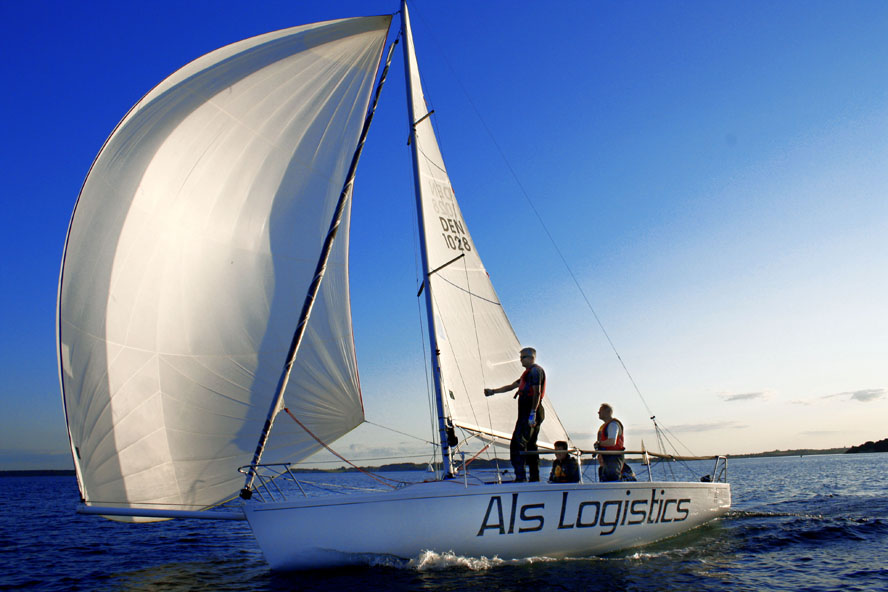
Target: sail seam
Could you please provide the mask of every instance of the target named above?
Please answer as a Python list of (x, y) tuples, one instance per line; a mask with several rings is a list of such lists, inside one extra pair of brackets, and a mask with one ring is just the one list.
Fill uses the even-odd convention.
[(460, 286), (440, 275), (436, 276), (443, 281), (475, 298), (479, 299), (497, 306), (503, 307), (500, 302), (494, 301), (474, 293), (467, 289)]

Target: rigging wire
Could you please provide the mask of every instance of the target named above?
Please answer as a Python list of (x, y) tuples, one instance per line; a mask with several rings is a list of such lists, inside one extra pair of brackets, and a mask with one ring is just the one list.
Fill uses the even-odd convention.
[[(434, 34), (429, 34), (429, 38), (437, 45), (438, 51), (453, 77), (497, 151), (499, 155), (529, 206), (584, 301), (631, 384), (635, 392), (643, 404), (655, 426), (655, 430), (659, 433), (659, 428), (654, 420), (654, 414), (613, 341), (594, 308), (590, 300), (547, 226), (527, 191), (486, 121), (472, 99), (471, 96), (447, 58)], [(415, 12), (429, 29), (420, 11)]]
[[(663, 453), (668, 453), (667, 444), (678, 453), (678, 448), (668, 437), (672, 436), (687, 452), (691, 450), (667, 429), (657, 423), (656, 418), (637, 383), (604, 325), (566, 258), (512, 165), (462, 81), (448, 59), (437, 39), (425, 20), (421, 11), (415, 10), (416, 14), (430, 32), (428, 36), (436, 46), (440, 55), (482, 126), (485, 132), (490, 139), (541, 227), (602, 333), (636, 394), (639, 398), (653, 423), (658, 442)], [(441, 137), (436, 118), (432, 118), (432, 123), (439, 138)], [(424, 94), (425, 98), (430, 107), (429, 97)], [(435, 111), (431, 108), (430, 114)]]
[(370, 421), (365, 418), (364, 423), (366, 423), (382, 429), (385, 429), (414, 439), (424, 443), (429, 444), (433, 446), (438, 446), (439, 444), (433, 441), (430, 441), (414, 435), (383, 425)]
[(542, 217), (504, 152), (474, 104), (469, 97), (470, 103), (488, 135), (499, 153), (511, 175), (518, 186), (522, 195), (530, 207), (548, 239), (587, 306), (601, 331), (624, 371), (648, 413), (654, 415), (636, 382), (599, 317), (586, 293), (544, 221)]
[[(423, 352), (424, 372), (426, 381), (427, 399), (429, 410), (428, 416), (430, 423), (430, 429), (432, 437), (433, 442), (437, 433), (434, 417), (435, 415), (435, 408), (434, 397), (431, 382), (428, 353), (426, 349), (425, 335), (426, 331), (423, 318), (422, 303), (417, 293), (417, 310), (419, 321), (420, 340)], [(414, 257), (415, 281), (417, 286), (421, 286), (425, 281), (421, 268), (423, 268), (418, 258), (419, 248), (417, 241), (419, 230), (418, 225), (418, 221), (412, 210), (411, 205), (409, 217), (411, 219), (413, 230), (412, 234)], [(436, 462), (436, 447), (441, 444), (433, 444), (432, 455), (432, 463)], [(406, 51), (406, 43), (403, 50)]]
[[(417, 459), (418, 458), (427, 458), (427, 454), (417, 454), (409, 455), (399, 454), (394, 456), (377, 457), (357, 458), (351, 459), (355, 462), (362, 462), (386, 460), (395, 460), (409, 458)], [(302, 462), (296, 464), (306, 465), (335, 464), (341, 462), (337, 460), (313, 460)]]

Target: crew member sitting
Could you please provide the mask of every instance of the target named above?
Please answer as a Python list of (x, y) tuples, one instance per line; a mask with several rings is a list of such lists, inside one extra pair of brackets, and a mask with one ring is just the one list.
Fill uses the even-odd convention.
[(580, 479), (578, 462), (575, 458), (569, 455), (567, 442), (563, 441), (554, 442), (556, 459), (553, 463), (549, 479), (553, 483), (577, 483)]

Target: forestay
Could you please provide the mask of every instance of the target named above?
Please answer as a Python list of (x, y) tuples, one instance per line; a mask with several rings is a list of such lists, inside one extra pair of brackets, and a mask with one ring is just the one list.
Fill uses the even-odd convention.
[[(242, 41), (210, 53), (179, 70), (146, 95), (123, 119), (100, 152), (82, 189), (69, 229), (59, 287), (58, 336), (63, 399), (81, 492), (87, 501), (103, 505), (204, 508), (236, 495), (242, 481), (235, 468), (249, 462), (269, 406), (311, 276), (363, 122), (390, 20), (390, 16), (333, 21), (292, 28)], [(298, 418), (325, 441), (341, 436), (363, 420), (349, 309), (347, 213), (283, 401)], [(319, 445), (292, 422), (279, 422), (266, 448), (266, 458), (300, 460), (315, 452)]]
[[(429, 270), (433, 272), (427, 280), (431, 289), (442, 382), (442, 396), (447, 414), (457, 426), (501, 443), (510, 439), (515, 424), (517, 403), (508, 395), (485, 397), (482, 389), (513, 383), (524, 371), (518, 359), (520, 344), (497, 296), (461, 213), (442, 158), (422, 90), (409, 19), (404, 14), (406, 33), (405, 49), (408, 55), (412, 107), (415, 124), (413, 138), (416, 144), (418, 182)], [(554, 441), (569, 439), (547, 396), (544, 400), (546, 415), (539, 439), (540, 445), (550, 447)]]

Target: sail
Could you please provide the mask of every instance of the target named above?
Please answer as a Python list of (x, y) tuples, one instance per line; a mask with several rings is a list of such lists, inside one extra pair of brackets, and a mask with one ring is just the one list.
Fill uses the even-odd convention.
[[(425, 279), (431, 292), (442, 385), (442, 396), (446, 414), (456, 426), (496, 442), (509, 441), (515, 425), (517, 404), (510, 395), (484, 397), (484, 387), (497, 387), (514, 382), (524, 372), (519, 360), (520, 344), (493, 287), (457, 202), (434, 132), (422, 89), (409, 19), (403, 6), (406, 32), (405, 49), (408, 55), (412, 110), (415, 124), (412, 140), (415, 144), (416, 164), (428, 269), (433, 272)], [(546, 418), (541, 427), (539, 444), (549, 448), (555, 440), (567, 440), (566, 433), (547, 395), (544, 399)]]
[[(250, 462), (285, 360), (295, 325), (360, 133), (391, 18), (384, 16), (339, 20), (291, 28), (241, 41), (203, 56), (168, 77), (130, 110), (101, 149), (83, 186), (69, 228), (59, 284), (58, 331), (60, 377), (70, 440), (82, 495), (88, 503), (182, 509), (205, 508), (236, 495), (244, 479), (235, 469)], [(351, 327), (347, 265), (348, 210), (284, 398), (284, 404), (319, 437), (329, 442), (364, 420)], [(266, 460), (295, 461), (315, 453), (319, 446), (307, 433), (282, 421), (266, 447)]]

